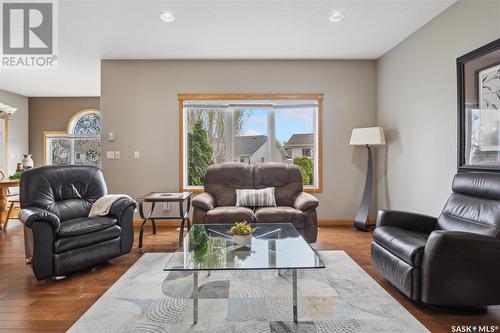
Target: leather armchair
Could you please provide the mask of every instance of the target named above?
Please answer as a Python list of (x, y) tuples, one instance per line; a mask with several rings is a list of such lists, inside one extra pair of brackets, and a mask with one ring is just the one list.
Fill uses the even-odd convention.
[[(300, 169), (295, 165), (280, 163), (269, 162), (252, 165), (237, 163), (225, 163), (211, 166), (207, 169), (204, 180), (204, 192), (196, 196), (192, 201), (193, 209), (193, 223), (232, 223), (242, 220), (252, 223), (292, 223), (299, 233), (309, 242), (315, 242), (317, 237), (317, 216), (316, 209), (320, 203), (315, 197), (303, 191), (303, 183)], [(236, 207), (236, 189), (260, 189), (270, 187), (275, 187), (276, 207)]]
[(488, 305), (500, 304), (500, 291), (498, 284), (500, 273), (498, 266), (500, 259), (500, 175), (485, 173), (461, 173), (454, 177), (451, 194), (439, 218), (407, 212), (382, 210), (378, 212), (377, 223), (372, 244), (372, 261), (377, 270), (395, 287), (405, 295), (415, 301), (431, 305), (456, 309), (469, 308), (483, 308)]
[(402, 211), (392, 210), (379, 210), (377, 216), (376, 227), (390, 226), (397, 227), (418, 232), (429, 233), (433, 231), (437, 222), (436, 218), (431, 216), (415, 213)]
[(20, 193), (21, 210), (19, 217), (25, 228), (26, 255), (30, 262), (35, 276), (39, 280), (55, 276), (62, 276), (80, 270), (95, 266), (120, 255), (130, 252), (133, 244), (133, 214), (136, 207), (135, 201), (124, 198), (117, 200), (112, 206), (108, 215), (104, 217), (87, 217), (94, 201), (108, 193), (102, 173), (99, 168), (88, 166), (48, 166), (28, 170), (21, 176)]
[(460, 231), (452, 231), (436, 230), (430, 234), (425, 250), (422, 271), (422, 301), (426, 303), (453, 306), (457, 305), (471, 307), (482, 305), (493, 305), (500, 304), (500, 288), (497, 287), (500, 280), (500, 239), (490, 236)]

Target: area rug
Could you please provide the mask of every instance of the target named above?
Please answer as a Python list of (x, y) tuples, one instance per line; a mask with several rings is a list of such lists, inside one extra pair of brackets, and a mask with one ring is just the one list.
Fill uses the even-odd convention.
[(197, 324), (192, 324), (192, 274), (181, 272), (164, 273), (163, 269), (171, 253), (146, 253), (70, 328), (69, 332), (156, 332), (160, 333), (195, 332), (242, 332), (246, 333), (283, 332), (340, 332), (344, 333), (365, 332), (428, 332), (426, 328), (410, 314), (366, 273), (344, 251), (320, 251), (319, 254), (327, 269), (301, 270), (298, 274), (298, 307), (299, 323), (292, 322), (292, 300), (291, 273), (286, 271), (280, 276), (274, 271), (212, 271), (210, 275), (206, 272), (199, 272), (199, 320)]

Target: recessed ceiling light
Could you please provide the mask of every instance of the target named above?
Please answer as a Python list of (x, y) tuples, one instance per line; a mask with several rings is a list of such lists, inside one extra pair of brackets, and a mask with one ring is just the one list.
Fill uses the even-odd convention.
[(165, 12), (163, 12), (160, 16), (161, 20), (165, 22), (170, 23), (175, 21), (175, 16), (171, 13), (167, 11)]
[(345, 16), (345, 14), (343, 11), (339, 10), (336, 10), (332, 12), (329, 17), (329, 21), (333, 23), (338, 23), (344, 20)]

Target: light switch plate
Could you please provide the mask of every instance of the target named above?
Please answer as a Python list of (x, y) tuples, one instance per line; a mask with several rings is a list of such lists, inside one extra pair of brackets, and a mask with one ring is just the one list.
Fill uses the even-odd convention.
[(111, 141), (115, 141), (115, 133), (113, 132), (109, 132), (108, 135), (108, 140)]
[(114, 159), (115, 157), (115, 152), (113, 151), (107, 151), (106, 158), (109, 159)]
[(120, 151), (115, 151), (114, 154), (115, 159), (120, 159)]
[(140, 157), (140, 152), (138, 151), (134, 151), (134, 159), (139, 159)]

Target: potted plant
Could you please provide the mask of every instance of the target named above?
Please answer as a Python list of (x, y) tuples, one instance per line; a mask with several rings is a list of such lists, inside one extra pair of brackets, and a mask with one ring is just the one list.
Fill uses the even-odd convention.
[(236, 244), (243, 245), (247, 245), (251, 243), (252, 237), (252, 233), (253, 233), (255, 229), (250, 226), (247, 221), (240, 221), (242, 222), (237, 222), (233, 225), (229, 231), (229, 232), (233, 237), (233, 242)]

